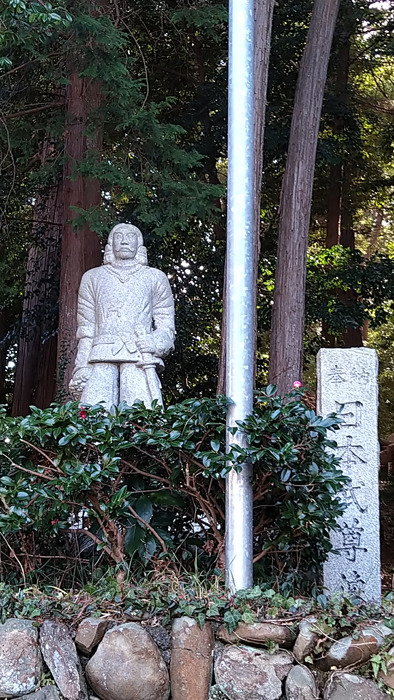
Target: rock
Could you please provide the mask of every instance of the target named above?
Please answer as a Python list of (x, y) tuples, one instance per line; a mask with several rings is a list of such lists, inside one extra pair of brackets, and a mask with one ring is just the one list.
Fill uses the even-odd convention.
[(168, 632), (164, 627), (160, 625), (154, 626), (146, 626), (145, 628), (156, 644), (167, 667), (169, 669), (170, 664), (171, 652), (170, 650), (171, 642), (170, 634)]
[(209, 693), (212, 665), (212, 656), (214, 641), (211, 624), (206, 622), (202, 630), (195, 619), (185, 616), (174, 620), (171, 633), (171, 661), (170, 665), (171, 691), (172, 700), (206, 700)]
[[(34, 693), (31, 693), (27, 695), (22, 696), (24, 700), (60, 700), (60, 695), (58, 690), (55, 685), (49, 685), (41, 688)], [(22, 700), (21, 698), (17, 700)]]
[(326, 656), (319, 659), (316, 663), (317, 668), (323, 671), (327, 671), (333, 668), (342, 668), (357, 663), (362, 663), (368, 660), (383, 644), (385, 640), (381, 630), (378, 626), (364, 628), (359, 634), (358, 639), (354, 639), (349, 636), (335, 642), (329, 650)]
[(102, 639), (108, 626), (109, 620), (104, 618), (87, 617), (79, 624), (75, 639), (75, 644), (82, 653), (89, 655)]
[(42, 669), (42, 661), (38, 643), (38, 633), (32, 622), (27, 620), (9, 618), (5, 623), (0, 625), (0, 697), (15, 697), (31, 693), (38, 687)]
[(170, 690), (168, 672), (165, 664), (155, 643), (146, 630), (136, 623), (130, 622), (116, 627), (107, 632), (86, 667), (87, 678), (95, 694), (103, 700), (168, 700)]
[(377, 630), (384, 638), (392, 636), (394, 636), (394, 630), (385, 625), (383, 621), (373, 625), (373, 627), (365, 628), (366, 629), (370, 629)]
[(377, 687), (376, 683), (361, 676), (345, 673), (336, 674), (328, 684), (327, 689), (324, 695), (325, 700), (388, 700), (388, 695)]
[(285, 686), (285, 691), (287, 700), (315, 700), (318, 696), (318, 689), (314, 678), (310, 670), (306, 667), (298, 664), (291, 669), (286, 679)]
[(224, 695), (223, 693), (217, 685), (213, 685), (215, 686), (211, 686), (208, 698), (208, 700), (228, 700), (228, 696)]
[(294, 641), (295, 636), (290, 627), (285, 625), (266, 622), (249, 624), (240, 622), (235, 631), (229, 634), (224, 624), (219, 629), (217, 635), (218, 638), (227, 643), (241, 642), (240, 641), (258, 645), (262, 645), (269, 641), (274, 642), (284, 647), (290, 647)]
[(316, 631), (313, 631), (313, 625), (318, 622), (318, 617), (309, 617), (299, 623), (299, 633), (296, 639), (293, 649), (293, 653), (297, 661), (301, 662), (302, 664), (305, 659), (315, 648), (319, 635)]
[(213, 653), (213, 661), (215, 662), (217, 658), (221, 655), (226, 646), (225, 644), (221, 642), (216, 640), (214, 644)]
[(226, 646), (215, 662), (215, 680), (221, 691), (231, 700), (278, 700), (282, 695), (282, 681), (288, 674), (293, 665), (291, 656), (288, 652), (282, 651), (270, 654), (266, 651), (246, 646)]
[(87, 690), (81, 666), (74, 643), (66, 626), (56, 622), (46, 620), (42, 625), (40, 631), (40, 644), (42, 653), (45, 661), (62, 695), (68, 700), (87, 700)]

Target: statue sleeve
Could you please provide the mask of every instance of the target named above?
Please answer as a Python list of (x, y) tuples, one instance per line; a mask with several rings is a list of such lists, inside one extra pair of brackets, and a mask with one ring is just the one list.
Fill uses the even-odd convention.
[(75, 363), (75, 371), (80, 368), (87, 367), (90, 353), (95, 332), (95, 323), (96, 319), (94, 297), (93, 281), (89, 273), (85, 273), (82, 278), (79, 290), (78, 297), (77, 326), (77, 334), (78, 346), (77, 355)]
[(175, 335), (174, 312), (174, 301), (170, 285), (167, 277), (162, 271), (157, 271), (158, 273), (155, 282), (153, 294), (153, 336), (156, 349), (155, 354), (159, 357), (165, 357), (173, 348)]

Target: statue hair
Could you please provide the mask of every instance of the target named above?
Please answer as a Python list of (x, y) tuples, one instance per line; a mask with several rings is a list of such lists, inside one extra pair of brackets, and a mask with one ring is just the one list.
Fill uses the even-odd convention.
[(104, 253), (104, 264), (113, 264), (115, 261), (113, 250), (113, 235), (121, 228), (127, 228), (129, 232), (137, 235), (137, 252), (135, 258), (136, 262), (142, 265), (148, 265), (147, 252), (145, 247), (143, 244), (143, 239), (142, 232), (136, 226), (129, 224), (121, 223), (114, 226), (110, 232), (108, 238)]

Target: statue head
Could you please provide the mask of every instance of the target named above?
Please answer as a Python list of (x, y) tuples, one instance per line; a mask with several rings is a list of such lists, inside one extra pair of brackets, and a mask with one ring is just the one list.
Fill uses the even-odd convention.
[(104, 264), (114, 264), (116, 260), (133, 260), (142, 265), (148, 265), (146, 249), (143, 244), (143, 239), (141, 231), (135, 226), (130, 224), (122, 223), (113, 227), (109, 234), (107, 243), (104, 254)]

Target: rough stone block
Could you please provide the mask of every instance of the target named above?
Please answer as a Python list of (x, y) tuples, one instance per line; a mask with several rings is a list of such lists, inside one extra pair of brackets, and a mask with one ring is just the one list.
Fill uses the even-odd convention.
[(62, 695), (68, 700), (87, 700), (87, 690), (81, 666), (75, 645), (66, 626), (56, 622), (46, 620), (42, 625), (40, 631), (40, 644), (42, 653), (45, 661)]
[(280, 651), (270, 655), (267, 651), (245, 646), (230, 646), (224, 647), (224, 648), (215, 661), (214, 667), (216, 684), (223, 693), (232, 700), (278, 700), (282, 697), (283, 689), (283, 681), (291, 670), (293, 663), (293, 659), (289, 652)]
[(38, 644), (38, 632), (31, 621), (11, 618), (0, 626), (0, 697), (15, 697), (31, 693), (38, 687), (42, 668), (42, 662)]
[(174, 620), (172, 627), (171, 640), (171, 663), (170, 667), (171, 687), (171, 700), (206, 700), (209, 692), (212, 664), (212, 654), (214, 642), (211, 624), (206, 622), (202, 630), (195, 619), (185, 616)]
[(75, 639), (76, 646), (85, 654), (90, 654), (94, 648), (102, 639), (108, 626), (109, 620), (105, 618), (100, 618), (88, 617), (81, 622), (78, 627)]
[(217, 635), (219, 639), (227, 643), (234, 643), (245, 642), (249, 644), (263, 645), (270, 641), (278, 644), (282, 647), (291, 647), (294, 641), (295, 636), (291, 629), (288, 625), (271, 623), (272, 622), (257, 623), (249, 624), (241, 622), (231, 635), (223, 624), (219, 629)]
[(166, 666), (154, 641), (145, 629), (136, 623), (125, 623), (108, 631), (92, 657), (86, 667), (87, 679), (95, 694), (102, 700), (168, 700), (170, 693), (169, 677)]

